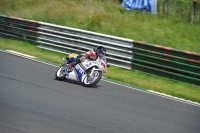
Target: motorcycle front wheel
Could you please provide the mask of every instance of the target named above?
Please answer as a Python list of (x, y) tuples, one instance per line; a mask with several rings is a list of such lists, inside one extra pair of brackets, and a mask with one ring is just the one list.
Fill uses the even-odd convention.
[(83, 80), (83, 86), (90, 87), (91, 87), (97, 84), (100, 80), (102, 76), (102, 72), (100, 71), (95, 71), (91, 74), (88, 74)]
[(55, 77), (56, 79), (62, 81), (66, 79), (65, 77), (65, 73), (66, 69), (65, 67), (66, 67), (64, 63), (56, 72)]

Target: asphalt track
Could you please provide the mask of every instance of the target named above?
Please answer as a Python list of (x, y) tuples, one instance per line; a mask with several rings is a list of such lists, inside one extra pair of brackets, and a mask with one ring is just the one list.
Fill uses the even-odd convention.
[(200, 107), (161, 97), (111, 83), (101, 80), (96, 87), (91, 88), (87, 88), (75, 83), (57, 81), (54, 76), (57, 68), (2, 52), (0, 52), (0, 133), (200, 133)]

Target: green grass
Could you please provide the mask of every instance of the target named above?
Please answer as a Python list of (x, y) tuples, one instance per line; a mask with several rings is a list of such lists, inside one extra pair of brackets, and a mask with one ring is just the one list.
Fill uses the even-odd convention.
[(34, 56), (39, 57), (43, 59), (49, 60), (56, 63), (60, 63), (61, 65), (62, 61), (62, 57), (67, 56), (61, 53), (58, 53), (43, 49), (37, 47), (31, 44), (30, 44), (27, 42), (15, 40), (10, 39), (0, 38), (0, 48), (5, 48), (5, 49), (17, 51), (22, 53)]
[[(107, 70), (109, 71), (102, 76), (118, 81), (119, 81), (130, 84), (130, 85), (137, 86), (143, 88), (160, 92), (181, 98), (194, 101), (200, 103), (200, 86), (196, 86), (189, 84), (172, 80), (151, 75), (138, 71), (134, 71), (121, 68), (113, 66), (112, 66)], [(0, 39), (0, 49), (2, 48), (10, 50), (12, 50), (20, 52), (41, 58), (55, 63), (62, 64), (62, 60), (61, 59), (66, 56), (65, 54), (54, 52), (39, 48), (33, 45), (26, 42), (1, 38)]]
[(18, 17), (28, 19), (42, 21), (61, 25), (71, 27), (102, 33), (131, 39), (136, 40), (144, 41), (151, 44), (158, 44), (164, 46), (172, 47), (176, 49), (192, 51), (195, 52), (200, 53), (200, 24), (191, 24), (183, 19), (176, 17), (172, 16), (167, 18), (161, 16), (149, 14), (142, 12), (131, 10), (127, 10), (122, 7), (118, 0), (23, 0), (19, 1), (13, 0), (0, 0), (0, 13), (5, 15)]
[[(120, 5), (119, 0), (23, 0), (19, 1), (15, 0), (0, 0), (0, 14), (22, 18), (46, 22), (71, 27), (117, 36), (130, 39), (144, 41), (148, 43), (170, 47), (181, 50), (185, 50), (200, 53), (200, 24), (191, 24), (180, 18), (169, 17), (167, 18), (142, 12), (130, 10), (129, 11), (125, 9)], [(196, 86), (151, 75), (141, 72), (128, 70), (112, 66), (104, 76), (116, 80), (128, 83), (134, 86), (138, 86), (142, 88), (153, 90), (175, 96), (190, 100), (195, 101), (200, 103), (200, 87)], [(44, 59), (60, 64), (62, 63), (61, 58), (66, 56), (66, 55), (38, 48), (25, 42), (0, 38), (0, 48), (3, 48), (13, 50), (38, 57)]]

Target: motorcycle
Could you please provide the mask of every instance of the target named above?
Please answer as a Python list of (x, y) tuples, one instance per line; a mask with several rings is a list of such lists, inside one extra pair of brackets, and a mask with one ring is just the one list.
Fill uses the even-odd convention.
[[(107, 72), (107, 68), (111, 66), (108, 63), (107, 65), (107, 60), (105, 56), (97, 56), (99, 57), (95, 60), (86, 59), (84, 62), (79, 63), (71, 68), (71, 70), (69, 70), (69, 73), (67, 77), (66, 74), (67, 68), (70, 62), (73, 62), (67, 57), (62, 59), (64, 63), (57, 71), (55, 75), (56, 79), (62, 81), (67, 80), (65, 79), (72, 80), (78, 82), (80, 82), (83, 86), (87, 87), (91, 87), (96, 85), (101, 79), (102, 75), (102, 73), (106, 73)], [(72, 53), (73, 55), (74, 60), (80, 57), (76, 54)]]

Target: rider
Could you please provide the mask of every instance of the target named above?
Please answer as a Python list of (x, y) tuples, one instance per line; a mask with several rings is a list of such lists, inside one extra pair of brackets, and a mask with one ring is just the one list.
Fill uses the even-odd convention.
[(69, 71), (72, 67), (73, 66), (77, 65), (79, 63), (84, 62), (86, 58), (93, 60), (96, 60), (99, 55), (100, 57), (105, 55), (106, 54), (106, 50), (105, 47), (101, 46), (99, 46), (95, 49), (90, 49), (87, 53), (86, 51), (83, 55), (79, 55), (78, 59), (77, 57), (76, 60), (74, 62), (70, 62), (67, 69), (66, 76), (68, 76), (69, 72)]

